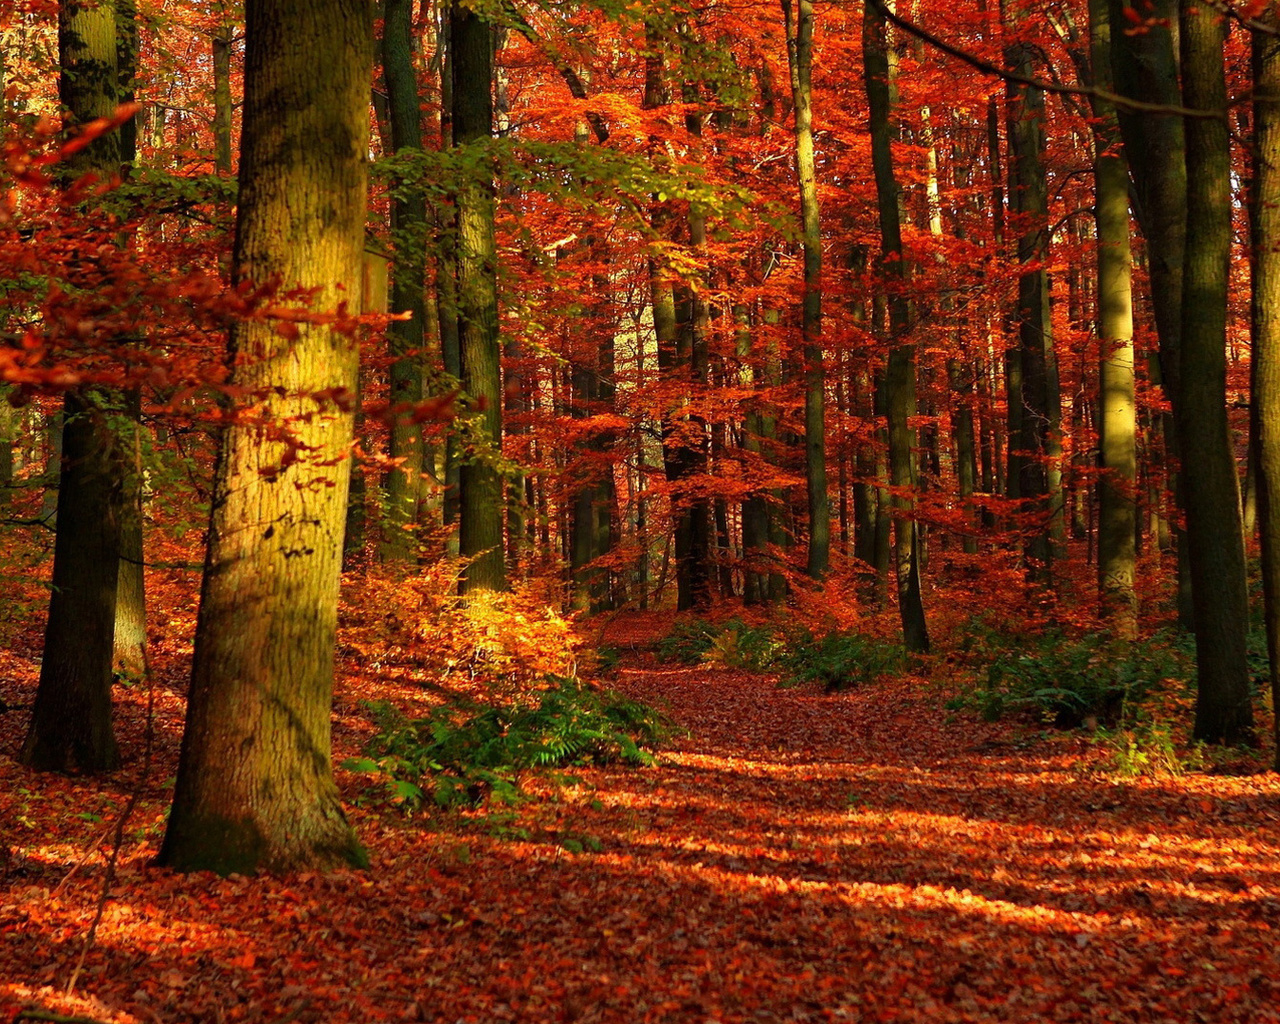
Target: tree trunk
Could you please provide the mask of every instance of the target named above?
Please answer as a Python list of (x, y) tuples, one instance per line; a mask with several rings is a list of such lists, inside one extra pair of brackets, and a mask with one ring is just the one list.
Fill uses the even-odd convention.
[[(1187, 221), (1187, 189), (1184, 122), (1181, 117), (1131, 113), (1119, 108), (1119, 121), (1134, 187), (1137, 220), (1146, 242), (1151, 302), (1159, 344), (1160, 383), (1174, 410), (1162, 429), (1172, 463), (1181, 462), (1176, 419), (1180, 378), (1182, 297)], [(1117, 93), (1140, 101), (1173, 106), (1183, 103), (1179, 83), (1179, 0), (1152, 0), (1147, 27), (1139, 32), (1122, 31), (1112, 32), (1112, 68)], [(1175, 537), (1178, 553), (1178, 617), (1184, 628), (1193, 628), (1190, 569), (1185, 532), (1178, 526)], [(1112, 24), (1128, 25), (1124, 10), (1132, 5), (1126, 0), (1110, 0)], [(1170, 486), (1180, 508), (1185, 508), (1183, 474), (1169, 473)]]
[[(1280, 709), (1280, 37), (1260, 31), (1253, 35), (1252, 51), (1255, 141), (1253, 331), (1253, 385), (1252, 404), (1255, 423), (1259, 531), (1261, 535), (1265, 615), (1273, 706)], [(1280, 714), (1276, 714), (1276, 769), (1280, 771)], [(1273, 32), (1280, 30), (1280, 16), (1271, 13), (1264, 16)]]
[[(457, 229), (458, 331), (462, 390), (478, 409), (470, 420), (459, 475), (459, 551), (466, 564), (461, 579), (461, 592), (507, 589), (504, 544), (504, 479), (499, 466), (502, 450), (502, 397), (498, 324), (493, 183), (484, 157), (457, 193)], [(491, 140), (493, 120), (493, 49), (491, 25), (470, 8), (455, 0), (450, 7), (450, 30), (454, 145), (460, 149), (482, 148)]]
[[(392, 218), (394, 253), (390, 312), (410, 317), (391, 321), (387, 334), (390, 358), (389, 397), (394, 411), (389, 430), (389, 455), (394, 464), (387, 477), (386, 516), (381, 535), (380, 555), (383, 560), (403, 562), (412, 554), (419, 515), (418, 502), (424, 469), (422, 429), (410, 411), (395, 412), (398, 407), (415, 406), (424, 398), (422, 370), (426, 311), (425, 288), (426, 202), (420, 187), (399, 181), (392, 189)], [(382, 45), (383, 74), (387, 92), (391, 147), (396, 155), (422, 152), (421, 108), (412, 48), (413, 0), (386, 0)]]
[(21, 754), (23, 764), (42, 770), (95, 772), (113, 770), (120, 762), (112, 727), (111, 710), (112, 663), (119, 564), (121, 517), (120, 467), (117, 440), (107, 421), (107, 412), (79, 390), (67, 394), (63, 416), (61, 481), (58, 494), (58, 518), (51, 597), (39, 682), (31, 721)]
[(217, 26), (212, 36), (212, 51), (214, 86), (214, 116), (213, 127), (215, 147), (215, 169), (222, 173), (230, 173), (233, 165), (232, 130), (231, 55), (232, 27), (229, 23)]
[(799, 187), (804, 259), (804, 287), (802, 313), (802, 348), (805, 388), (805, 463), (809, 532), (807, 574), (820, 581), (828, 572), (830, 557), (830, 513), (827, 483), (825, 432), (825, 375), (822, 339), (821, 238), (812, 121), (812, 95), (811, 78), (814, 13), (812, 0), (781, 0), (786, 24), (788, 53), (795, 117), (796, 162)]
[[(114, 769), (120, 760), (111, 725), (112, 662), (121, 541), (120, 476), (117, 443), (101, 406), (111, 401), (84, 391), (71, 391), (66, 398), (62, 424), (62, 465), (57, 497), (57, 523), (51, 597), (40, 678), (31, 721), (21, 754), (22, 763), (39, 769), (94, 772)], [(71, 126), (110, 116), (116, 110), (119, 89), (117, 25), (113, 3), (88, 6), (68, 0), (59, 7), (60, 99)], [(119, 133), (108, 132), (69, 159), (65, 171), (72, 180), (88, 173), (105, 179), (119, 171)]]
[[(1231, 237), (1231, 195), (1229, 137), (1225, 119), (1192, 118), (1186, 122), (1187, 219), (1178, 400), (1175, 408), (1183, 461), (1195, 471), (1184, 475), (1188, 544), (1192, 576), (1198, 675), (1195, 738), (1208, 742), (1232, 744), (1250, 739), (1252, 724), (1246, 644), (1248, 615), (1244, 552), (1239, 509), (1239, 490), (1225, 401), (1227, 295)], [(1191, 109), (1227, 111), (1223, 54), (1226, 24), (1220, 12), (1198, 0), (1182, 0), (1181, 21), (1183, 103)]]
[[(1137, 637), (1138, 609), (1134, 586), (1136, 567), (1136, 507), (1137, 463), (1128, 168), (1121, 144), (1115, 107), (1107, 100), (1094, 99), (1095, 171), (1098, 279), (1098, 329), (1100, 341), (1099, 388), (1100, 461), (1098, 539), (1098, 578), (1102, 612), (1116, 636), (1131, 640)], [(1094, 85), (1109, 90), (1113, 88), (1110, 63), (1112, 25), (1108, 0), (1089, 0)]]
[(894, 531), (893, 554), (905, 647), (910, 651), (927, 652), (929, 641), (923, 606), (919, 554), (919, 532), (913, 512), (916, 475), (914, 454), (915, 431), (910, 422), (916, 411), (916, 347), (910, 340), (911, 312), (905, 288), (906, 277), (901, 236), (900, 192), (894, 170), (891, 147), (896, 134), (891, 117), (896, 91), (896, 66), (891, 55), (881, 0), (870, 0), (865, 7), (863, 30), (863, 52), (882, 245), (882, 272), (891, 284), (889, 303), (889, 355), (883, 384), (889, 431), (889, 477), (893, 487)]
[[(1048, 255), (1048, 197), (1045, 170), (1044, 95), (1041, 89), (1010, 81), (1007, 86), (1007, 105), (1011, 195), (1024, 224), (1018, 240), (1018, 261), (1025, 269), (1018, 274), (1018, 392), (1009, 396), (1011, 414), (1016, 405), (1019, 433), (1010, 435), (1011, 444), (1021, 448), (1017, 458), (1018, 497), (1030, 522), (1025, 525), (1025, 552), (1033, 577), (1047, 584), (1051, 579), (1055, 552), (1051, 532), (1054, 496), (1050, 492), (1050, 440), (1055, 422), (1051, 400), (1056, 389), (1050, 383), (1051, 318), (1046, 263)], [(1005, 48), (1005, 65), (1025, 77), (1032, 73), (1032, 44), (1014, 41)]]
[[(229, 349), (233, 383), (255, 397), (276, 431), (288, 426), (292, 439), (265, 438), (255, 423), (232, 423), (220, 438), (188, 711), (174, 802), (159, 861), (176, 869), (247, 873), (368, 863), (342, 810), (330, 763), (330, 718), (343, 518), (348, 478), (341, 461), (353, 437), (350, 403), (313, 397), (320, 393), (354, 395), (359, 350), (347, 332), (327, 323), (307, 324), (289, 338), (270, 322), (250, 320), (233, 325)], [(371, 7), (362, 0), (249, 0), (246, 6), (246, 81), (233, 278), (253, 285), (277, 278), (284, 289), (313, 289), (315, 310), (338, 310), (359, 292), (365, 225), (372, 41)]]

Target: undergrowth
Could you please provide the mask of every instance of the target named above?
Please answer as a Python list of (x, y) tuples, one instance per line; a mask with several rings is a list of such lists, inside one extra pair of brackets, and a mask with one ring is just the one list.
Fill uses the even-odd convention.
[(476, 806), (483, 802), (513, 804), (522, 799), (521, 776), (530, 770), (618, 762), (635, 765), (654, 764), (652, 750), (679, 730), (660, 711), (611, 691), (596, 690), (574, 678), (558, 678), (531, 699), (497, 706), (455, 701), (439, 706), (424, 718), (410, 719), (384, 701), (369, 706), (379, 730), (361, 758), (348, 759), (342, 767), (381, 778), (386, 797), (409, 813), (431, 804), (441, 808)]
[(809, 629), (749, 624), (736, 617), (718, 625), (703, 619), (684, 620), (655, 646), (659, 660), (691, 664), (701, 663), (748, 671), (778, 673), (782, 686), (818, 683), (832, 691), (869, 683), (880, 677), (901, 672), (906, 665), (902, 646), (850, 631), (836, 630), (817, 636)]

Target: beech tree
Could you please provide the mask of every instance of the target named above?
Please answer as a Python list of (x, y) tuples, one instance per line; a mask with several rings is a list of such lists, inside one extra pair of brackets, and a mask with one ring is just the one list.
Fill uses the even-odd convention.
[(243, 289), (273, 292), (279, 304), (305, 289), (310, 309), (282, 322), (254, 316), (233, 326), (228, 353), (234, 385), (260, 402), (261, 418), (235, 420), (221, 433), (186, 724), (175, 797), (159, 861), (182, 870), (210, 869), (223, 873), (365, 863), (365, 856), (342, 811), (330, 763), (330, 709), (337, 599), (347, 475), (342, 464), (351, 440), (358, 344), (341, 320), (358, 302), (366, 203), (369, 83), (372, 70), (372, 10), (367, 0), (249, 0), (246, 6), (245, 92), (233, 277)]

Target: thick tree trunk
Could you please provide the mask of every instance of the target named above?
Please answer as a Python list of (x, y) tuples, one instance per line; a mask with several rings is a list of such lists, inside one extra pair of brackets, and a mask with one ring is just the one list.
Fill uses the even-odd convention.
[[(1253, 333), (1253, 413), (1255, 424), (1259, 531), (1261, 536), (1265, 614), (1273, 706), (1280, 709), (1280, 37), (1257, 31), (1253, 38), (1254, 129), (1255, 133)], [(1280, 771), (1280, 714), (1276, 714), (1276, 769)], [(1280, 15), (1271, 12), (1265, 19), (1273, 31), (1280, 30)]]
[[(1098, 540), (1098, 577), (1102, 611), (1116, 636), (1135, 640), (1138, 628), (1138, 609), (1134, 586), (1136, 567), (1136, 505), (1137, 465), (1128, 168), (1122, 147), (1115, 107), (1100, 98), (1094, 105), (1096, 222), (1097, 226), (1098, 293), (1100, 462)], [(1109, 91), (1113, 87), (1110, 65), (1112, 31), (1109, 0), (1089, 0), (1094, 84)]]
[(814, 12), (812, 0), (782, 0), (786, 26), (788, 54), (795, 115), (796, 164), (798, 177), (804, 259), (804, 288), (802, 312), (802, 353), (804, 361), (805, 401), (805, 466), (809, 530), (807, 574), (820, 581), (828, 572), (830, 557), (830, 513), (827, 480), (825, 432), (825, 374), (822, 341), (821, 239), (812, 120), (812, 92), (811, 79)]
[[(1181, 332), (1180, 380), (1175, 408), (1183, 461), (1195, 471), (1184, 475), (1188, 541), (1193, 589), (1198, 676), (1195, 737), (1206, 742), (1234, 744), (1250, 738), (1252, 724), (1246, 644), (1248, 615), (1244, 552), (1239, 507), (1239, 488), (1225, 401), (1227, 293), (1231, 238), (1231, 193), (1229, 139), (1225, 118), (1193, 118), (1186, 122), (1187, 220)], [(1184, 0), (1180, 11), (1183, 103), (1192, 109), (1227, 111), (1224, 59), (1225, 22), (1220, 12), (1199, 0)]]
[[(57, 497), (57, 524), (51, 597), (40, 678), (30, 726), (20, 757), (25, 764), (43, 769), (95, 772), (115, 768), (119, 759), (111, 724), (112, 660), (121, 539), (120, 480), (117, 440), (110, 431), (102, 405), (111, 401), (80, 390), (67, 394), (62, 423), (62, 465)], [(113, 4), (87, 5), (67, 0), (59, 7), (60, 99), (71, 126), (114, 114), (119, 91), (117, 23)], [(119, 134), (106, 132), (73, 157), (65, 168), (71, 180), (90, 173), (106, 179), (119, 170)]]
[(882, 245), (882, 272), (892, 284), (888, 313), (890, 350), (883, 383), (889, 431), (889, 477), (893, 488), (894, 530), (893, 557), (905, 647), (910, 651), (927, 652), (929, 641), (922, 599), (919, 532), (913, 512), (916, 471), (914, 452), (916, 436), (910, 421), (916, 410), (916, 346), (909, 340), (911, 313), (905, 287), (906, 277), (901, 236), (900, 192), (892, 160), (892, 145), (895, 135), (891, 114), (896, 91), (895, 68), (888, 42), (881, 0), (870, 0), (865, 7), (863, 30), (863, 52)]
[[(422, 401), (426, 310), (425, 288), (426, 202), (420, 188), (400, 181), (392, 190), (394, 261), (392, 272), (391, 313), (410, 317), (391, 321), (387, 333), (390, 358), (389, 397), (393, 407), (415, 405)], [(389, 455), (394, 464), (386, 481), (386, 519), (382, 529), (380, 555), (385, 561), (405, 561), (412, 555), (419, 514), (418, 502), (424, 469), (422, 429), (410, 412), (400, 412), (390, 422)], [(391, 145), (395, 154), (422, 152), (421, 103), (412, 49), (413, 0), (386, 0), (382, 45), (383, 74), (387, 92)]]
[(68, 392), (63, 415), (61, 483), (58, 494), (58, 528), (55, 544), (53, 585), (38, 688), (31, 721), (21, 754), (22, 763), (41, 770), (96, 772), (114, 769), (120, 761), (111, 721), (112, 662), (120, 545), (121, 503), (119, 453), (115, 434), (108, 425), (106, 412), (80, 391)]
[[(312, 395), (355, 392), (358, 350), (348, 333), (328, 324), (308, 324), (287, 338), (270, 322), (248, 321), (233, 325), (229, 353), (235, 385), (261, 398), (261, 409), (276, 429), (289, 428), (291, 441), (265, 439), (255, 423), (230, 424), (220, 441), (189, 703), (174, 803), (159, 861), (178, 869), (249, 873), (368, 862), (343, 813), (330, 765), (330, 718), (343, 518), (348, 478), (341, 461), (353, 437), (350, 403)], [(277, 278), (286, 289), (314, 289), (316, 310), (338, 310), (359, 293), (364, 240), (372, 38), (371, 7), (363, 0), (249, 0), (246, 6), (246, 89), (241, 154), (241, 188), (233, 266), (234, 279), (257, 284)]]

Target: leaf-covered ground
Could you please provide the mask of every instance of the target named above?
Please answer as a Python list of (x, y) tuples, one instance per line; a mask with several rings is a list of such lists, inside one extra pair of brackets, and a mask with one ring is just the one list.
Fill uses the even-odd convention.
[[(112, 825), (139, 773), (147, 695), (131, 690), (117, 704), (126, 768), (105, 782), (28, 773), (14, 762), (27, 716), (21, 707), (0, 718), (0, 1022), (14, 1020), (24, 1008), (113, 1022), (352, 1021), (780, 1022), (785, 1021), (1280, 1021), (1280, 782), (1274, 774), (1121, 781), (1101, 770), (1098, 749), (1077, 736), (1055, 737), (946, 712), (947, 684), (914, 677), (833, 696), (723, 669), (663, 667), (642, 651), (628, 654), (615, 684), (628, 694), (663, 704), (691, 731), (652, 769), (581, 769), (578, 779), (509, 815), (492, 812), (408, 821), (375, 804), (356, 806), (364, 780), (339, 772), (354, 820), (375, 861), (371, 871), (252, 879), (178, 875), (149, 866), (162, 832), (181, 723), (182, 652), (158, 659), (156, 763), (127, 829), (116, 882), (73, 994), (64, 994), (100, 896)], [(335, 709), (336, 758), (358, 753), (368, 728), (359, 702), (381, 696), (408, 703), (415, 692), (368, 663), (344, 664)], [(0, 654), (0, 698), (29, 705), (37, 666), (19, 651)]]

